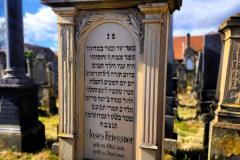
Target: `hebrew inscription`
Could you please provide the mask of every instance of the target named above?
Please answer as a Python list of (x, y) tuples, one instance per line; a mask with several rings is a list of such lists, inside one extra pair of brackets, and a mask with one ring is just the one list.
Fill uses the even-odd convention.
[(231, 103), (240, 104), (240, 92), (239, 94), (240, 88), (240, 54), (240, 44), (238, 43), (234, 43), (233, 51), (232, 56), (229, 63), (230, 67), (229, 81), (227, 82), (228, 84), (227, 99), (226, 101), (229, 103)]
[(135, 71), (136, 65), (135, 61), (136, 57), (136, 45), (130, 32), (126, 28), (119, 24), (113, 23), (106, 23), (99, 26), (92, 31), (88, 37), (85, 46), (85, 120), (84, 159), (111, 160), (118, 160), (116, 159), (133, 160), (134, 150), (134, 127), (135, 115), (134, 117), (135, 109)]

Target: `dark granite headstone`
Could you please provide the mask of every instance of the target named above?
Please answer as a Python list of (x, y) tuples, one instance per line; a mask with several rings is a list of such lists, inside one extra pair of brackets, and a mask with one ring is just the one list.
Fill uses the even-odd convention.
[(204, 118), (205, 128), (204, 133), (205, 131), (204, 138), (204, 145), (206, 149), (208, 144), (209, 138), (209, 129), (210, 121), (215, 117), (213, 116), (214, 110), (214, 104), (216, 91), (218, 74), (220, 61), (221, 51), (222, 45), (221, 38), (220, 34), (216, 33), (214, 34), (209, 34), (205, 35), (204, 50), (201, 56), (200, 65), (199, 75), (200, 89), (200, 103), (201, 113), (203, 114)]
[(172, 24), (171, 26), (170, 24), (171, 28), (169, 39), (169, 44), (168, 57), (167, 76), (167, 84), (166, 97), (166, 101), (165, 120), (165, 138), (177, 140), (177, 135), (178, 134), (174, 133), (174, 108), (176, 108), (175, 99), (176, 94), (175, 96), (176, 91), (174, 89), (173, 73), (174, 67), (174, 62), (173, 47), (173, 43), (172, 28)]
[(16, 147), (14, 148), (18, 151), (26, 151), (33, 152), (38, 150), (42, 148), (45, 144), (45, 140), (44, 125), (38, 121), (38, 116), (37, 103), (38, 99), (37, 95), (38, 91), (38, 88), (29, 77), (26, 76), (23, 42), (23, 28), (22, 11), (22, 7), (21, 0), (5, 0), (6, 22), (7, 41), (6, 42), (6, 63), (7, 61), (6, 73), (0, 81), (0, 141), (1, 145), (4, 149)]

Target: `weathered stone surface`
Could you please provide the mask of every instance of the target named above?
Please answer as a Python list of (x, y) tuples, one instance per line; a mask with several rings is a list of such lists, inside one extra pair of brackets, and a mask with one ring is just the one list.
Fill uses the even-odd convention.
[[(38, 121), (37, 98), (37, 87), (32, 86), (28, 87), (21, 88), (17, 87), (13, 88), (4, 87), (0, 87), (1, 112), (0, 113), (0, 136), (3, 143), (5, 148), (11, 148), (16, 145), (16, 150), (21, 151), (27, 151), (31, 152), (36, 151), (44, 147), (45, 143), (45, 137), (44, 126)], [(32, 139), (36, 139), (33, 144)], [(28, 98), (31, 97), (31, 99)]]
[(156, 0), (120, 0), (122, 1), (114, 0), (93, 0), (95, 1), (79, 0), (42, 0), (42, 3), (52, 6), (56, 6), (61, 7), (64, 5), (66, 7), (70, 7), (74, 5), (78, 7), (80, 9), (85, 9), (92, 8), (90, 9), (97, 8), (119, 8), (136, 7), (140, 4), (149, 3), (153, 3), (166, 2), (169, 4), (169, 8), (171, 12), (172, 12), (177, 9), (181, 9), (180, 8), (182, 4), (182, 0), (160, 0), (162, 1)]
[(220, 74), (218, 80), (218, 88), (217, 92), (218, 106), (217, 115), (215, 119), (211, 123), (209, 149), (209, 159), (240, 159), (239, 145), (240, 109), (240, 104), (239, 97), (240, 99), (239, 90), (240, 92), (239, 84), (239, 80), (240, 76), (239, 72), (240, 62), (239, 63), (240, 47), (239, 31), (240, 25), (240, 14), (235, 15), (237, 16), (232, 16), (221, 25), (220, 30), (223, 36), (224, 45), (220, 68)]
[[(59, 91), (60, 112), (59, 139), (59, 151), (60, 159), (137, 159), (146, 159), (151, 160), (162, 159), (163, 153), (164, 126), (165, 122), (166, 66), (167, 59), (166, 46), (168, 39), (168, 27), (170, 8), (176, 3), (154, 3), (148, 4), (138, 1), (104, 1), (42, 1), (46, 4), (54, 7), (54, 10), (58, 15), (60, 52), (59, 50)], [(144, 4), (138, 7), (139, 4)]]
[(33, 85), (33, 80), (26, 76), (23, 41), (23, 28), (22, 11), (22, 7), (21, 0), (16, 1), (14, 0), (6, 0), (5, 5), (7, 33), (8, 39), (7, 37), (6, 50), (7, 54), (6, 59), (7, 65), (6, 74), (0, 80), (0, 139), (2, 146), (1, 147), (5, 149), (8, 148), (12, 148), (16, 147), (16, 151), (27, 151), (31, 152), (36, 151), (40, 149), (45, 145), (45, 141), (44, 126), (38, 121), (37, 98), (37, 86)]

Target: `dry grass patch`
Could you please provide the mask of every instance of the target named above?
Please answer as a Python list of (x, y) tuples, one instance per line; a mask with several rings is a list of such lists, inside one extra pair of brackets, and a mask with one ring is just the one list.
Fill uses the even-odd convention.
[(194, 120), (190, 121), (175, 121), (175, 130), (177, 134), (178, 132), (178, 148), (182, 150), (196, 150), (203, 149), (203, 145), (204, 129), (204, 125), (202, 121), (199, 121)]
[(178, 111), (178, 117), (183, 120), (194, 119), (198, 116), (198, 110), (197, 108), (193, 108), (178, 106), (177, 113)]
[(57, 160), (58, 158), (53, 152), (49, 150), (45, 150), (41, 152), (35, 154), (25, 153), (15, 152), (11, 150), (5, 150), (0, 152), (0, 160)]
[(180, 93), (177, 95), (179, 100), (179, 104), (182, 106), (185, 106), (196, 107), (198, 103), (197, 96), (198, 95), (194, 92), (189, 94), (184, 93), (186, 94), (180, 94)]

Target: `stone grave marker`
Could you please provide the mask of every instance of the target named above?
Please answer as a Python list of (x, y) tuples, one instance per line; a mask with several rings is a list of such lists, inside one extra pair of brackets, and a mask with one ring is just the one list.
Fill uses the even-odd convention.
[(45, 144), (45, 136), (44, 125), (38, 121), (37, 98), (37, 86), (33, 82), (26, 74), (24, 54), (23, 39), (22, 2), (21, 0), (5, 0), (6, 24), (6, 31), (7, 35), (6, 46), (6, 73), (0, 80), (0, 137), (1, 149), (11, 148), (16, 148), (16, 151), (33, 152), (38, 150), (42, 148)]
[(200, 89), (199, 92), (200, 104), (201, 112), (204, 116), (205, 127), (204, 134), (205, 132), (204, 139), (204, 144), (205, 148), (207, 148), (209, 139), (209, 126), (210, 122), (214, 117), (213, 113), (215, 108), (214, 107), (216, 90), (217, 86), (217, 82), (219, 67), (220, 62), (221, 50), (222, 46), (221, 37), (219, 33), (215, 33), (213, 34), (209, 34), (205, 35), (204, 48), (203, 52), (201, 55), (200, 65), (199, 70), (199, 77), (198, 77)]
[(59, 136), (60, 148), (60, 159), (92, 159), (113, 160), (117, 159), (136, 160), (147, 160), (163, 159), (163, 149), (165, 122), (166, 82), (168, 39), (170, 13), (181, 6), (181, 1), (168, 1), (160, 3), (152, 3), (137, 1), (111, 1), (103, 0), (95, 1), (71, 0), (65, 1), (43, 0), (44, 3), (51, 6), (58, 15), (60, 52), (59, 53), (59, 82), (60, 116)]
[(240, 125), (240, 89), (239, 85), (240, 77), (240, 41), (239, 37), (240, 19), (240, 14), (236, 14), (238, 15), (233, 16), (228, 19), (221, 25), (219, 30), (222, 35), (223, 39), (223, 52), (221, 56), (221, 60), (219, 73), (218, 80), (217, 91), (216, 96), (218, 101), (218, 105), (217, 114), (215, 118), (211, 123), (210, 130), (209, 153), (208, 159), (214, 160), (215, 159), (240, 159), (240, 153), (238, 152), (240, 137), (239, 139)]
[(165, 121), (165, 150), (171, 151), (176, 154), (177, 150), (177, 135), (174, 131), (174, 110), (176, 114), (177, 107), (176, 104), (176, 93), (177, 89), (174, 86), (173, 74), (175, 69), (174, 62), (173, 42), (173, 17), (171, 17), (169, 27), (170, 27), (169, 38), (168, 60), (167, 67), (167, 78), (166, 97), (166, 102)]

